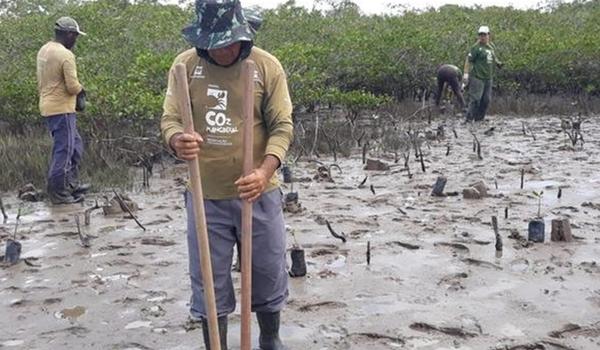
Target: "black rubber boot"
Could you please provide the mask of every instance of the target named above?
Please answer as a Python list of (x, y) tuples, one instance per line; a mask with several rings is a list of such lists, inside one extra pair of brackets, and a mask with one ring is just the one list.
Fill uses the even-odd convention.
[[(227, 343), (227, 325), (228, 323), (227, 316), (222, 316), (218, 318), (218, 323), (220, 340), (221, 350), (228, 350)], [(203, 336), (204, 341), (206, 350), (210, 350), (209, 329), (207, 320), (203, 318), (201, 321)]]
[(257, 312), (256, 314), (260, 330), (259, 342), (259, 346), (260, 350), (288, 350), (282, 343), (279, 337), (280, 316), (280, 312)]

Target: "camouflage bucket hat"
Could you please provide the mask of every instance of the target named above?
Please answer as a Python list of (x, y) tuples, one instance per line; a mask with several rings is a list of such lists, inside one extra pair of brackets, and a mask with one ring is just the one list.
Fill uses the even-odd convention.
[(239, 0), (196, 0), (195, 6), (197, 19), (193, 23), (182, 30), (182, 33), (187, 42), (195, 47), (206, 50), (222, 48), (239, 41), (252, 41), (254, 36), (252, 31), (245, 17)]

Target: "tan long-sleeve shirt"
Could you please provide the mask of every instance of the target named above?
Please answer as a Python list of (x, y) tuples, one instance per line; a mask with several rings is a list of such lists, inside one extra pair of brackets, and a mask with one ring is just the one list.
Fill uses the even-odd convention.
[(45, 117), (60, 114), (75, 112), (76, 96), (82, 90), (82, 86), (79, 82), (77, 75), (76, 63), (74, 54), (60, 43), (54, 41), (50, 41), (43, 46), (39, 51), (37, 57), (37, 76), (39, 99), (39, 106), (41, 115)]
[[(221, 67), (210, 63), (198, 56), (195, 49), (190, 49), (179, 55), (175, 60), (170, 72), (161, 125), (161, 129), (164, 139), (167, 144), (173, 135), (184, 130), (178, 105), (178, 93), (174, 76), (174, 66), (178, 63), (185, 63), (187, 70), (194, 125), (197, 132), (202, 135), (204, 141), (199, 160), (204, 197), (208, 199), (227, 199), (239, 197), (234, 183), (242, 174), (243, 149), (242, 144), (243, 115), (242, 111), (243, 97), (243, 82), (240, 62), (228, 67)], [(254, 47), (247, 59), (253, 60), (256, 64), (255, 76), (254, 129), (254, 165), (258, 168), (266, 155), (272, 155), (283, 161), (292, 139), (293, 126), (292, 117), (292, 107), (284, 71), (278, 60), (264, 50)], [(268, 184), (267, 191), (279, 185), (275, 174)]]

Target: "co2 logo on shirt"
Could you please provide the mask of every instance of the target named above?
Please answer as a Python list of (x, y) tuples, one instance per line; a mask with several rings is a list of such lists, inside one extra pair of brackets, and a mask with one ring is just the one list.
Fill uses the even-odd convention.
[(209, 126), (215, 126), (219, 127), (226, 126), (232, 126), (231, 119), (227, 117), (224, 113), (215, 111), (208, 111), (206, 114), (206, 121)]
[[(206, 131), (212, 134), (230, 135), (238, 132), (238, 128), (233, 124), (232, 119), (227, 116), (228, 98), (228, 91), (219, 88), (213, 85), (207, 89), (207, 95), (206, 106), (208, 110), (205, 115), (206, 125)], [(231, 145), (231, 142), (226, 143)]]

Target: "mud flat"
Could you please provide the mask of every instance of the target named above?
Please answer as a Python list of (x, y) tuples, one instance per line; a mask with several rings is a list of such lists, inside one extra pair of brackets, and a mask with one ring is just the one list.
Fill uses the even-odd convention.
[[(425, 141), (422, 148), (426, 171), (422, 173), (420, 161), (411, 158), (411, 179), (401, 164), (374, 149), (369, 156), (391, 165), (387, 171), (364, 171), (360, 154), (339, 160), (331, 172), (332, 180), (294, 183), (303, 211), (287, 214), (287, 223), (305, 252), (308, 269), (307, 277), (290, 279), (290, 297), (283, 319), (282, 334), (291, 349), (600, 349), (600, 120), (588, 118), (581, 127), (585, 145), (572, 148), (557, 116), (535, 118), (494, 117), (473, 130), (480, 144), (480, 153), (474, 152), (470, 126), (455, 123), (456, 136), (447, 130), (445, 139)], [(100, 210), (91, 212), (91, 225), (82, 227), (91, 247), (83, 247), (73, 216), (94, 205), (94, 198), (102, 199), (102, 193), (90, 196), (84, 206), (50, 207), (43, 203), (25, 203), (17, 237), (23, 246), (22, 263), (0, 267), (0, 349), (199, 349), (202, 335), (197, 325), (188, 321), (189, 286), (182, 188), (176, 178), (185, 177), (185, 167), (177, 166), (153, 178), (151, 190), (129, 192), (142, 209), (136, 215), (148, 230), (144, 231), (124, 214), (104, 216)], [(527, 223), (538, 214), (538, 198), (532, 194), (543, 190), (540, 211), (546, 223), (546, 243), (527, 243)], [(550, 242), (550, 221), (555, 218), (569, 218), (575, 242)], [(13, 193), (3, 195), (10, 219), (0, 227), (2, 242), (12, 235), (18, 203)], [(319, 164), (301, 160), (292, 168), (294, 177), (313, 179)], [(463, 199), (462, 190), (480, 180), (488, 186), (488, 195), (481, 199)], [(440, 174), (447, 178), (445, 192), (460, 194), (433, 198), (430, 190)], [(239, 349), (239, 309), (230, 320), (230, 346)], [(490, 217), (497, 216), (503, 244), (502, 257), (497, 256)], [(346, 243), (332, 237), (324, 221), (347, 238)], [(367, 243), (371, 249), (370, 265), (366, 260)], [(333, 159), (320, 158), (327, 166)], [(233, 273), (238, 286), (240, 274)], [(288, 245), (295, 243), (290, 235)]]

